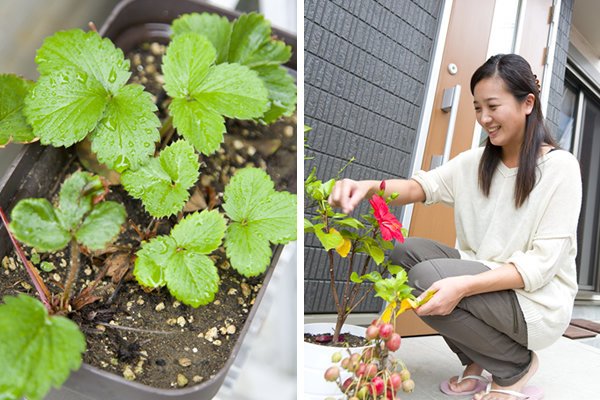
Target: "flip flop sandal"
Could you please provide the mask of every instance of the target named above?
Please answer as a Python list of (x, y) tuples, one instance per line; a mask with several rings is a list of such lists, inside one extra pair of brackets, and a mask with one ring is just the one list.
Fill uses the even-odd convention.
[(451, 396), (464, 396), (473, 394), (484, 391), (490, 383), (489, 379), (479, 375), (470, 375), (464, 377), (462, 373), (457, 380), (457, 384), (467, 379), (474, 379), (478, 381), (476, 386), (471, 390), (459, 392), (452, 390), (450, 386), (450, 379), (443, 381), (440, 385), (440, 390), (445, 394)]
[(484, 394), (495, 393), (500, 393), (509, 395), (514, 397), (520, 400), (541, 400), (544, 396), (544, 392), (542, 388), (534, 386), (527, 386), (523, 388), (520, 392), (510, 390), (496, 389), (491, 389), (491, 383), (489, 383), (486, 388)]

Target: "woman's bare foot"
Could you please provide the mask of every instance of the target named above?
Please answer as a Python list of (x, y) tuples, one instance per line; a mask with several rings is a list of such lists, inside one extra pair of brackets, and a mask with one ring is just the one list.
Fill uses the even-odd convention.
[[(516, 392), (521, 392), (528, 382), (537, 371), (539, 364), (538, 358), (534, 352), (532, 352), (532, 360), (528, 372), (518, 381), (514, 384), (509, 386), (500, 386), (493, 381), (491, 385), (491, 389), (508, 390)], [(505, 393), (491, 392), (489, 393), (481, 392), (474, 395), (473, 400), (521, 400), (518, 398)]]
[[(456, 376), (449, 379), (449, 388), (454, 392), (459, 393), (471, 391), (476, 387), (479, 381), (475, 379), (464, 379), (459, 383), (457, 382), (459, 377)], [(462, 376), (464, 377), (472, 375), (481, 375), (483, 371), (482, 367), (475, 363), (467, 365), (464, 371)]]

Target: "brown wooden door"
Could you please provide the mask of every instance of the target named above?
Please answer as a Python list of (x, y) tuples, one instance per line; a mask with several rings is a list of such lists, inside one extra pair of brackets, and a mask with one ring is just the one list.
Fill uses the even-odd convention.
[[(461, 90), (450, 153), (450, 158), (471, 147), (476, 122), (469, 85), (471, 75), (486, 59), (494, 9), (495, 1), (467, 0), (455, 0), (453, 3), (441, 63), (430, 124), (421, 169), (430, 170), (432, 158), (444, 153), (450, 114), (441, 110), (444, 89), (461, 85)], [(452, 209), (443, 205), (427, 206), (415, 204), (412, 215), (409, 236), (430, 238), (451, 246), (455, 245), (455, 229)], [(449, 69), (450, 64), (456, 66), (454, 75)]]

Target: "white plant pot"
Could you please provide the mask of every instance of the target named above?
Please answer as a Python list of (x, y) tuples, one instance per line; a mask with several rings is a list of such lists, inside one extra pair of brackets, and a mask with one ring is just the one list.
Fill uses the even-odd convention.
[[(325, 346), (304, 342), (304, 400), (323, 400), (327, 397), (332, 397), (336, 399), (341, 399), (345, 398), (335, 382), (329, 382), (325, 380), (324, 375), (326, 369), (333, 365), (331, 358), (335, 352), (342, 351), (345, 357), (346, 347), (337, 347)], [(335, 323), (313, 323), (304, 325), (304, 333), (317, 334), (333, 333), (335, 327)], [(366, 328), (360, 326), (345, 324), (340, 332), (345, 333), (349, 333), (358, 336), (364, 336)], [(360, 353), (365, 349), (371, 346), (351, 347), (349, 349), (351, 353)], [(352, 375), (342, 369), (340, 374), (342, 382)]]

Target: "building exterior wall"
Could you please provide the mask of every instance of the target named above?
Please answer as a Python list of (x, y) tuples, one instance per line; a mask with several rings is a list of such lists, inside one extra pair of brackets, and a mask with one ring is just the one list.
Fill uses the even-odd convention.
[[(315, 158), (305, 163), (305, 175), (316, 165), (319, 178), (328, 179), (335, 176), (352, 156), (357, 159), (345, 169), (342, 177), (381, 179), (407, 176), (412, 160), (417, 130), (439, 22), (442, 2), (434, 0), (360, 0), (355, 1), (333, 0), (306, 0), (304, 4), (305, 44), (305, 123), (313, 128), (307, 135), (306, 156)], [(305, 240), (305, 295), (305, 313), (336, 312), (330, 295), (328, 265), (325, 252), (310, 234)], [(381, 300), (370, 298), (357, 311), (378, 312), (381, 308)], [(364, 203), (360, 211), (367, 212)]]
[(560, 109), (563, 97), (564, 86), (564, 82), (569, 46), (569, 36), (570, 32), (573, 7), (573, 0), (562, 0), (558, 27), (558, 31), (556, 39), (556, 46), (554, 54), (552, 75), (551, 82), (551, 87), (546, 114), (547, 126), (553, 131), (558, 128), (558, 124), (560, 115)]
[[(342, 175), (358, 179), (384, 179), (407, 176), (412, 162), (417, 130), (442, 9), (443, 2), (431, 0), (364, 0), (348, 2), (341, 0), (306, 0), (304, 4), (305, 44), (305, 123), (313, 128), (308, 134), (306, 155), (314, 158), (305, 162), (305, 175), (316, 165), (319, 178), (328, 179), (335, 176), (352, 156), (357, 159), (344, 170)], [(304, 289), (305, 313), (329, 313), (336, 311), (330, 295), (328, 263), (325, 252), (313, 236), (309, 234), (306, 238), (304, 252)], [(546, 113), (548, 127), (552, 130), (557, 129), (562, 99), (573, 4), (573, 0), (562, 0), (553, 63), (550, 94)], [(381, 300), (371, 298), (356, 311), (377, 312), (381, 309)], [(355, 214), (366, 212), (368, 207), (364, 203)]]

